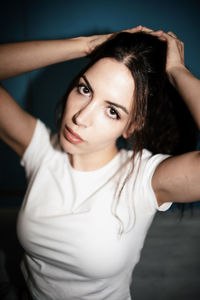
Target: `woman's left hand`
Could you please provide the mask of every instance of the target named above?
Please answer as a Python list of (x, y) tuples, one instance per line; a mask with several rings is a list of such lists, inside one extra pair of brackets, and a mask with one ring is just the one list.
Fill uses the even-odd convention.
[(199, 129), (200, 129), (200, 103), (199, 99), (200, 91), (200, 80), (191, 73), (186, 67), (184, 63), (184, 45), (173, 32), (168, 32), (166, 33), (161, 30), (157, 31), (154, 31), (148, 28), (144, 27), (142, 31), (158, 37), (159, 39), (167, 42), (166, 72), (171, 83), (176, 89), (186, 104), (192, 115)]
[(166, 67), (166, 72), (167, 72), (169, 76), (174, 68), (184, 67), (185, 69), (184, 56), (184, 43), (180, 40), (178, 38), (174, 33), (170, 31), (166, 33), (162, 30), (154, 31), (148, 28), (144, 27), (143, 27), (142, 31), (153, 35), (158, 37), (160, 40), (168, 42), (167, 43), (167, 48)]
[(184, 58), (184, 43), (180, 40), (178, 38), (173, 32), (170, 31), (166, 33), (165, 32), (161, 33), (159, 37), (162, 40), (166, 40), (167, 44), (167, 50), (166, 67), (166, 71), (169, 75), (173, 68), (181, 67), (185, 67)]

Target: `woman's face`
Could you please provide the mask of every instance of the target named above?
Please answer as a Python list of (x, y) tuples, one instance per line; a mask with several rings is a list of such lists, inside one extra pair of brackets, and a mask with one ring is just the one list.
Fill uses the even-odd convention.
[(78, 83), (70, 93), (67, 99), (60, 132), (60, 142), (63, 149), (74, 156), (91, 157), (95, 157), (99, 159), (107, 157), (112, 157), (117, 152), (116, 143), (117, 138), (122, 135), (127, 138), (126, 131), (133, 102), (134, 85), (134, 81), (131, 73), (125, 65), (110, 58), (103, 58), (95, 63), (91, 68), (86, 71), (84, 75), (80, 78)]

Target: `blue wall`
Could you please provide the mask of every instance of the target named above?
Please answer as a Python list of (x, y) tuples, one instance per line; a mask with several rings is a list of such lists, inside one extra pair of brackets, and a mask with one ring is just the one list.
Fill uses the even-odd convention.
[[(116, 31), (135, 26), (141, 24), (154, 29), (162, 29), (166, 31), (170, 30), (175, 32), (185, 43), (185, 54), (186, 64), (197, 77), (200, 77), (200, 61), (199, 57), (200, 43), (199, 35), (200, 21), (199, 15), (200, 11), (200, 1), (184, 1), (169, 0), (164, 2), (154, 0), (150, 1), (132, 0), (111, 0), (91, 1), (87, 0), (75, 1), (59, 0), (55, 1), (49, 0), (26, 0), (10, 1), (8, 0), (0, 6), (0, 42), (7, 42), (29, 40), (66, 38), (77, 36)], [(50, 127), (54, 129), (53, 120), (53, 114), (55, 105), (62, 95), (70, 79), (85, 63), (87, 59), (80, 59), (69, 62), (52, 66), (32, 72), (4, 82), (3, 83), (8, 90), (23, 107), (31, 112), (35, 117), (40, 118)], [(21, 201), (21, 197), (9, 197), (3, 196), (2, 190), (16, 191), (25, 189), (26, 183), (23, 169), (19, 163), (19, 158), (2, 142), (0, 142), (0, 199), (0, 205), (9, 205), (17, 203), (16, 201)]]

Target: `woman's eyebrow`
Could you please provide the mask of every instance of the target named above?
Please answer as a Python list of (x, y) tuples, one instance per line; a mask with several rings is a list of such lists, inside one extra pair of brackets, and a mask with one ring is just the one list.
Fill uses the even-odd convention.
[(116, 106), (116, 107), (121, 109), (128, 115), (129, 114), (127, 109), (123, 106), (117, 103), (111, 102), (112, 101), (107, 101), (105, 102), (111, 105)]
[(80, 76), (83, 78), (87, 85), (89, 89), (93, 94), (94, 92), (86, 76), (84, 75)]
[[(109, 101), (104, 101), (107, 103), (111, 105), (116, 106), (116, 107), (121, 109), (128, 115), (129, 113), (127, 109), (123, 106), (117, 103)], [(94, 92), (86, 76), (84, 75), (80, 76), (83, 78), (86, 83), (88, 87), (91, 91), (93, 94)]]

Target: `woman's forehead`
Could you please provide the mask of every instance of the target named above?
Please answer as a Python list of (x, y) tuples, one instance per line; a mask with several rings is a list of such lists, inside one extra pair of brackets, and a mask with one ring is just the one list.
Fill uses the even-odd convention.
[(107, 58), (103, 58), (94, 63), (86, 72), (87, 73), (94, 73), (98, 71), (99, 72), (105, 73), (105, 74), (113, 76), (113, 75), (117, 75), (121, 76), (122, 75), (126, 77), (126, 80), (128, 77), (130, 81), (133, 81), (133, 77), (130, 71), (126, 65), (124, 63), (120, 62), (113, 58), (105, 57)]
[(87, 70), (84, 74), (90, 84), (94, 89), (98, 90), (103, 89), (111, 92), (115, 98), (117, 96), (119, 97), (128, 98), (132, 99), (135, 85), (133, 77), (130, 71), (123, 63), (119, 62), (114, 59), (110, 58), (103, 58), (98, 61)]

